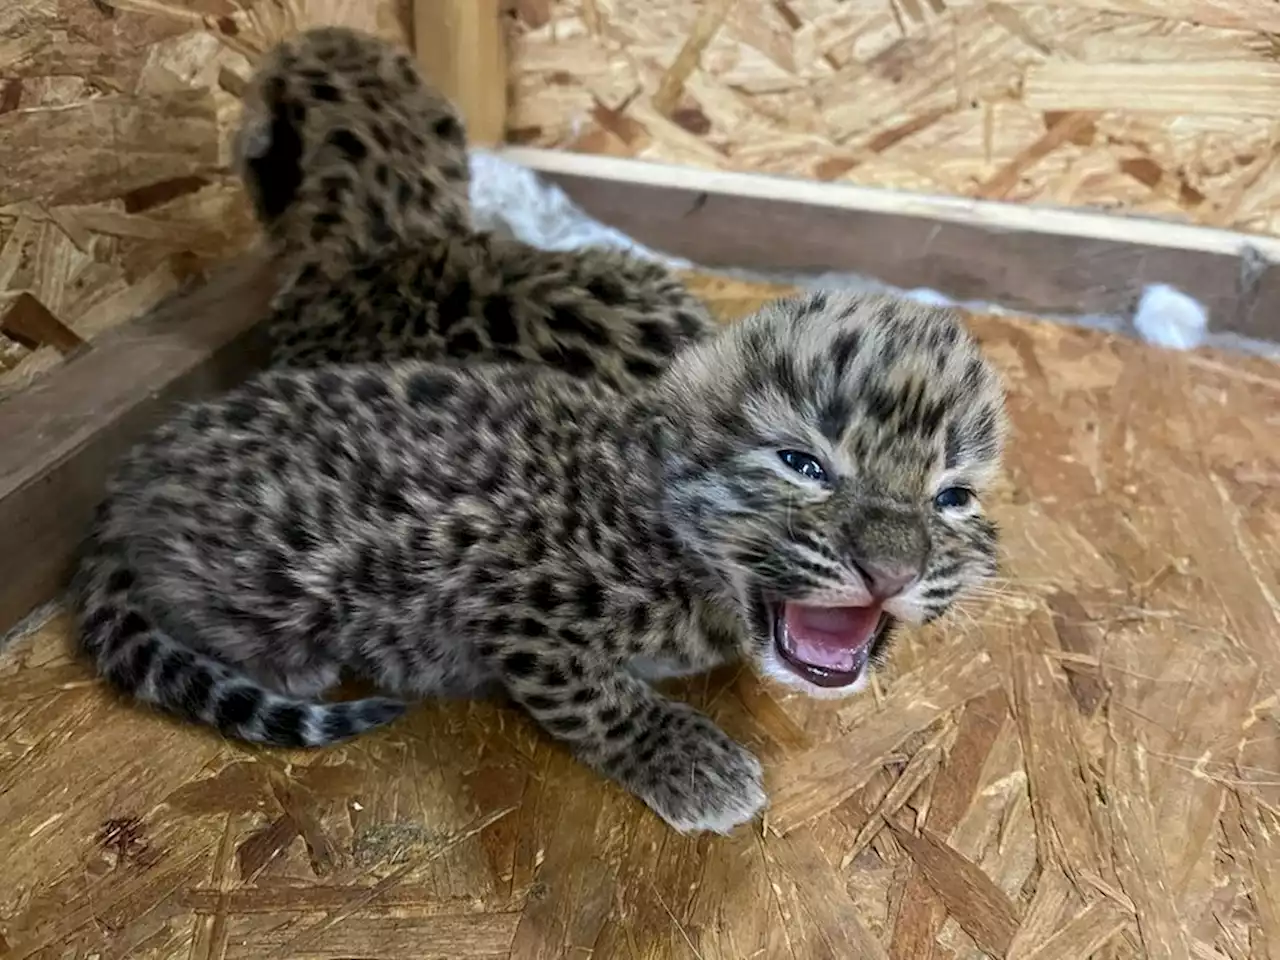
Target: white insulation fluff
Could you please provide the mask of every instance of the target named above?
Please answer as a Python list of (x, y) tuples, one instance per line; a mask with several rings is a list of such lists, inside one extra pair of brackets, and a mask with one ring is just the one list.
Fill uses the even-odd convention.
[(1198, 301), (1173, 287), (1163, 284), (1152, 284), (1145, 289), (1133, 318), (1134, 327), (1140, 336), (1149, 343), (1182, 350), (1192, 349), (1204, 344), (1210, 321), (1206, 310)]
[(470, 196), (475, 224), (481, 229), (504, 232), (530, 245), (544, 250), (565, 251), (590, 246), (623, 249), (650, 260), (657, 260), (676, 268), (689, 268), (690, 262), (660, 254), (636, 242), (621, 232), (593, 220), (576, 207), (559, 187), (545, 183), (531, 170), (511, 163), (489, 152), (473, 149), (470, 157), (471, 181)]

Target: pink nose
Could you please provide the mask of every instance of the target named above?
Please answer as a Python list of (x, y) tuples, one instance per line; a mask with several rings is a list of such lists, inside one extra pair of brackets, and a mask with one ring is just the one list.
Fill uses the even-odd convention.
[(873, 596), (879, 600), (887, 600), (902, 593), (918, 579), (920, 572), (918, 567), (910, 564), (878, 563), (867, 561), (855, 561), (855, 565)]

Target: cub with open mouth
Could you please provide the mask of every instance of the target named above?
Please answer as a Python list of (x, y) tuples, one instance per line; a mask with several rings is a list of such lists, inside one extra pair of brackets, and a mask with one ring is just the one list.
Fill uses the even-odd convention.
[[(324, 747), (394, 721), (412, 700), (502, 690), (582, 761), (633, 793), (678, 830), (727, 832), (758, 814), (766, 801), (760, 762), (703, 714), (647, 683), (653, 676), (700, 672), (734, 659), (814, 697), (846, 696), (864, 686), (895, 622), (927, 623), (995, 569), (996, 530), (981, 508), (1000, 460), (1005, 407), (998, 379), (954, 312), (889, 298), (820, 293), (782, 301), (675, 353), (668, 368), (628, 393), (536, 365), (467, 367), (408, 362), (268, 371), (224, 396), (184, 408), (125, 458), (86, 539), (73, 593), (85, 651), (110, 682), (141, 700), (241, 739), (283, 747)], [(337, 702), (326, 696), (345, 671), (374, 683), (385, 695)]]
[(883, 662), (898, 624), (921, 625), (942, 616), (963, 592), (996, 572), (997, 531), (980, 500), (998, 474), (1007, 420), (1000, 381), (954, 313), (887, 299), (836, 306), (837, 298), (816, 297), (811, 312), (800, 311), (784, 347), (776, 329), (753, 317), (736, 338), (724, 338), (712, 368), (684, 360), (672, 375), (690, 394), (684, 406), (697, 420), (672, 476), (674, 515), (682, 540), (704, 556), (728, 580), (748, 627), (741, 652), (769, 679), (819, 698), (846, 697), (866, 689), (872, 668)]

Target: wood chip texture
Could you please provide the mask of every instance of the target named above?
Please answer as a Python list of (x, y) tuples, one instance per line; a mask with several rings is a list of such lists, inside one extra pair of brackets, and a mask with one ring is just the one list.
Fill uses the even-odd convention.
[[(423, 704), (391, 728), (330, 750), (298, 753), (249, 749), (116, 700), (73, 658), (67, 622), (59, 616), (0, 655), (0, 957), (479, 959), (671, 958), (1120, 960), (1174, 957), (1280, 960), (1280, 723), (1276, 556), (1280, 554), (1280, 368), (1246, 358), (1164, 351), (1092, 331), (996, 316), (970, 319), (1007, 378), (1014, 433), (1007, 481), (989, 506), (1005, 530), (1003, 579), (931, 629), (905, 632), (875, 693), (839, 703), (810, 701), (729, 670), (677, 690), (762, 755), (773, 796), (770, 818), (729, 838), (679, 837), (630, 797), (578, 766), (516, 711), (495, 703)], [(691, 282), (723, 317), (738, 317), (780, 291), (694, 277)]]
[(229, 165), (231, 137), (239, 112), (239, 90), (259, 55), (286, 35), (316, 24), (346, 24), (407, 43), (405, 3), (392, 0), (4, 0), (0, 5), (0, 298), (26, 292), (61, 334), (38, 344), (0, 330), (0, 399), (20, 389), (59, 362), (70, 337), (91, 342), (102, 331), (142, 313), (215, 262), (244, 249), (254, 237), (251, 213)]
[(1273, 0), (610, 0), (523, 0), (515, 4), (514, 99), (508, 134), (515, 142), (718, 169), (771, 173), (926, 193), (1097, 208), (1275, 235), (1280, 231), (1280, 64), (1276, 63), (1280, 8)]

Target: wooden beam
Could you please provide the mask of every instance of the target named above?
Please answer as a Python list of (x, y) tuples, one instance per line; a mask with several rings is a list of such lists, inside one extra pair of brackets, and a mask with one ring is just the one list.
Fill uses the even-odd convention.
[(475, 146), (492, 147), (504, 142), (507, 113), (508, 83), (506, 40), (500, 0), (413, 0), (413, 24), (416, 55), (427, 77), (458, 106), (466, 125), (469, 142)]
[(1162, 221), (1078, 210), (924, 195), (755, 174), (742, 174), (528, 148), (506, 148), (502, 157), (537, 171), (562, 188), (588, 214), (651, 247), (705, 266), (801, 272), (856, 272), (902, 288), (928, 287), (962, 300), (982, 300), (1041, 314), (1129, 315), (1145, 285), (1167, 282), (1197, 299), (1209, 310), (1212, 330), (1280, 341), (1280, 239)]
[(227, 265), (200, 288), (164, 301), (147, 315), (110, 330), (0, 406), (0, 568), (0, 632), (8, 630), (25, 615), (60, 592), (115, 461), (178, 402), (226, 389), (259, 365), (266, 355), (254, 325), (265, 317), (277, 282), (274, 267), (264, 259), (244, 259)]

